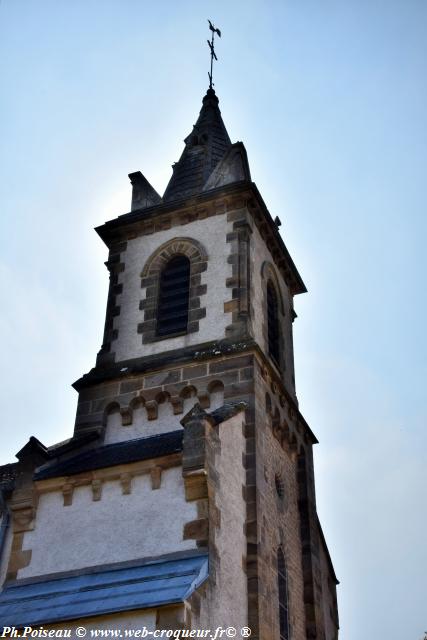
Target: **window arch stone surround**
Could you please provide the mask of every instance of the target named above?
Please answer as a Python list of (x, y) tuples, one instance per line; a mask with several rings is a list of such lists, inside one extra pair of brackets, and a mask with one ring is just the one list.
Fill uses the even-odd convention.
[[(200, 298), (207, 293), (207, 284), (201, 284), (201, 274), (207, 270), (208, 254), (201, 242), (188, 237), (178, 237), (170, 240), (158, 247), (147, 260), (141, 273), (141, 287), (146, 289), (145, 298), (140, 301), (140, 308), (144, 313), (144, 320), (138, 326), (138, 331), (142, 336), (143, 344), (151, 343), (199, 331), (199, 321), (206, 316), (206, 307), (202, 305)], [(187, 331), (176, 334), (170, 334), (160, 337), (156, 333), (160, 279), (162, 271), (171, 258), (180, 255), (186, 256), (190, 261), (190, 269), (189, 309)]]
[(273, 265), (269, 261), (264, 261), (261, 267), (261, 275), (262, 279), (266, 285), (269, 280), (271, 280), (276, 290), (278, 298), (278, 303), (280, 314), (284, 316), (285, 312), (283, 298), (279, 281), (276, 271)]
[(285, 308), (281, 289), (276, 271), (273, 265), (269, 261), (264, 261), (261, 267), (261, 274), (263, 294), (263, 319), (262, 332), (267, 355), (269, 342), (268, 335), (268, 319), (267, 315), (268, 301), (268, 296), (267, 291), (269, 282), (273, 286), (277, 299), (277, 308), (279, 335), (279, 363), (272, 360), (279, 368), (282, 372), (286, 369), (286, 365), (284, 352), (285, 348), (284, 326)]

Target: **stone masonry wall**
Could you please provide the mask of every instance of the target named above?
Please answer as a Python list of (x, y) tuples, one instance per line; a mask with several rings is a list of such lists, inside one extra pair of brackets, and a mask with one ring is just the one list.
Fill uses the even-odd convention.
[(243, 427), (244, 423), (244, 411), (212, 429), (218, 433), (208, 435), (214, 446), (209, 447), (211, 459), (207, 464), (210, 508), (210, 513), (215, 515), (210, 518), (209, 527), (210, 576), (207, 584), (203, 588), (204, 595), (192, 616), (192, 629), (234, 626), (237, 630), (247, 625), (247, 582), (245, 569), (246, 541), (245, 531), (246, 507), (243, 494), (245, 477), (245, 473), (242, 460), (245, 447)]
[[(141, 402), (135, 401), (127, 420), (124, 421), (118, 405), (113, 405), (107, 413), (104, 444), (108, 444), (140, 438), (181, 429), (180, 418), (188, 412), (198, 401), (195, 390), (191, 388), (182, 400), (182, 415), (174, 413), (174, 406), (166, 395), (162, 399), (157, 408), (157, 417), (150, 420), (145, 406)], [(213, 410), (223, 405), (223, 387), (218, 385), (218, 390), (213, 389), (209, 394), (209, 409)]]
[[(285, 414), (285, 407), (281, 407), (278, 395), (273, 394), (268, 380), (264, 379), (261, 369), (257, 367), (255, 376), (256, 402), (256, 471), (257, 493), (258, 555), (259, 636), (260, 640), (268, 640), (279, 637), (279, 605), (277, 567), (277, 553), (280, 545), (284, 553), (288, 576), (290, 637), (294, 640), (305, 640), (305, 618), (300, 529), (298, 505), (298, 494), (296, 454), (297, 441), (302, 440), (296, 432), (294, 444), (290, 432), (295, 426), (295, 421)], [(266, 401), (267, 393), (272, 402)], [(290, 433), (285, 433), (286, 427)]]
[[(245, 531), (247, 543), (246, 560), (249, 623), (255, 638), (268, 638), (268, 634), (277, 629), (277, 613), (274, 609), (274, 598), (277, 591), (276, 552), (280, 543), (289, 559), (289, 581), (292, 592), (291, 619), (296, 640), (304, 634), (304, 598), (302, 584), (300, 522), (298, 513), (297, 454), (304, 448), (308, 451), (307, 459), (311, 461), (311, 446), (313, 435), (300, 417), (294, 401), (287, 393), (278, 374), (262, 354), (255, 352), (217, 357), (205, 362), (195, 363), (168, 368), (146, 375), (130, 377), (124, 372), (122, 381), (107, 382), (81, 391), (76, 430), (81, 431), (104, 424), (110, 407), (118, 407), (122, 421), (128, 423), (135, 404), (143, 404), (154, 424), (157, 413), (165, 398), (174, 409), (175, 420), (183, 414), (185, 397), (196, 397), (203, 408), (209, 409), (212, 394), (223, 388), (224, 401), (244, 401), (248, 404), (245, 413), (245, 488), (246, 518)], [(283, 503), (278, 502), (275, 492), (275, 474), (283, 479), (285, 495)]]
[(245, 569), (246, 540), (245, 531), (246, 509), (244, 494), (245, 473), (243, 459), (245, 448), (244, 425), (246, 403), (239, 403), (222, 407), (222, 422), (217, 422), (215, 416), (207, 414), (198, 404), (184, 419), (183, 474), (187, 501), (197, 504), (198, 519), (187, 524), (183, 534), (193, 537), (199, 547), (206, 547), (209, 555), (209, 578), (189, 599), (187, 629), (205, 629), (232, 626), (239, 628), (247, 625), (247, 585)]
[(320, 554), (320, 559), (322, 592), (323, 614), (325, 629), (325, 640), (337, 640), (338, 636), (338, 616), (336, 594), (336, 587), (335, 582), (332, 576), (327, 556), (325, 549), (321, 545)]
[[(197, 220), (180, 227), (175, 227), (127, 240), (126, 249), (120, 254), (122, 269), (118, 277), (120, 292), (116, 295), (115, 304), (117, 311), (113, 326), (114, 338), (110, 350), (115, 353), (115, 362), (158, 353), (224, 337), (229, 318), (228, 314), (224, 312), (224, 305), (230, 297), (230, 293), (226, 286), (226, 280), (231, 274), (231, 266), (227, 260), (230, 253), (230, 246), (226, 242), (226, 234), (232, 228), (225, 213), (205, 220)], [(200, 297), (205, 316), (198, 318), (198, 331), (172, 338), (151, 341), (144, 344), (141, 333), (138, 329), (147, 318), (147, 313), (141, 308), (147, 295), (147, 279), (140, 279), (147, 262), (164, 244), (173, 239), (179, 244), (181, 237), (196, 241), (205, 249), (206, 259), (203, 263), (204, 272), (197, 275), (204, 292)], [(210, 305), (206, 304), (206, 300), (210, 300)]]
[(293, 300), (288, 286), (279, 270), (275, 267), (273, 258), (268, 248), (256, 227), (254, 227), (251, 239), (251, 286), (252, 320), (253, 334), (256, 341), (267, 354), (268, 352), (268, 339), (266, 310), (267, 306), (266, 295), (267, 281), (272, 273), (273, 283), (278, 290), (279, 304), (279, 319), (281, 327), (281, 359), (282, 363), (281, 374), (290, 394), (295, 392), (292, 327), (293, 317)]
[[(120, 413), (114, 418), (116, 425), (112, 426), (106, 440), (110, 442), (126, 438), (126, 429), (129, 429), (129, 438), (180, 429), (179, 421), (197, 400), (205, 410), (216, 408), (220, 402), (247, 394), (251, 385), (251, 356), (242, 355), (207, 362), (193, 363), (173, 368), (167, 367), (154, 373), (130, 377), (123, 372), (121, 379), (95, 385), (80, 391), (76, 420), (75, 433), (81, 433), (96, 427), (105, 429), (112, 413)], [(123, 427), (123, 438), (110, 434), (120, 428), (120, 420)], [(141, 428), (136, 428), (135, 424), (141, 424)]]

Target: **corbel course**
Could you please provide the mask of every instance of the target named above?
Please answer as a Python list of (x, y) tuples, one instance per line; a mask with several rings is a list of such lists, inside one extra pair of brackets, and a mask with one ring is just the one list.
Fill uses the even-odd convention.
[(78, 487), (83, 486), (91, 486), (93, 493), (94, 502), (102, 498), (102, 483), (109, 481), (120, 481), (122, 488), (122, 493), (127, 494), (131, 492), (131, 481), (133, 477), (146, 474), (150, 474), (151, 478), (155, 477), (155, 484), (159, 482), (162, 471), (174, 467), (181, 466), (182, 456), (179, 452), (171, 455), (158, 458), (104, 468), (82, 473), (69, 477), (64, 476), (36, 481), (34, 486), (36, 495), (58, 491), (67, 496)]
[(151, 478), (151, 486), (153, 490), (159, 489), (161, 485), (162, 475), (162, 468), (159, 466), (155, 466), (153, 467), (152, 467), (150, 472)]

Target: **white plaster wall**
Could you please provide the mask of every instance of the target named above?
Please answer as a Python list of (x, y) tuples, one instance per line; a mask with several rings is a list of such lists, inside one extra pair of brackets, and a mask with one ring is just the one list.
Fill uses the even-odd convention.
[(53, 625), (44, 625), (42, 628), (52, 630), (71, 630), (71, 640), (79, 640), (82, 636), (76, 635), (76, 629), (83, 627), (86, 631), (89, 638), (90, 632), (98, 630), (118, 630), (123, 632), (126, 630), (137, 630), (145, 628), (149, 631), (154, 631), (156, 628), (156, 611), (152, 609), (148, 609), (143, 611), (134, 611), (102, 616), (80, 619)]
[(155, 420), (148, 420), (146, 409), (141, 406), (133, 411), (132, 420), (132, 424), (123, 426), (121, 416), (118, 411), (108, 415), (104, 443), (107, 444), (136, 439), (162, 433), (166, 433), (177, 430), (182, 429), (180, 421), (185, 414), (185, 411), (180, 415), (174, 415), (172, 406), (168, 401), (158, 406), (158, 418)]
[(185, 501), (181, 467), (164, 470), (160, 489), (152, 490), (150, 476), (146, 474), (132, 478), (132, 494), (123, 495), (119, 481), (104, 482), (101, 501), (92, 501), (92, 489), (87, 486), (77, 487), (74, 492), (72, 505), (64, 508), (62, 495), (59, 491), (40, 495), (35, 530), (25, 533), (23, 549), (32, 549), (31, 565), (19, 571), (19, 578), (77, 569), (92, 566), (159, 555), (194, 548), (194, 541), (182, 541), (184, 523), (197, 518), (196, 504)]
[(215, 391), (210, 394), (210, 403), (209, 412), (214, 410), (220, 407), (224, 404), (224, 394), (223, 390), (217, 390), (219, 391)]
[[(164, 402), (158, 405), (158, 417), (154, 420), (148, 420), (146, 408), (141, 406), (133, 410), (132, 415), (132, 424), (123, 426), (121, 415), (118, 409), (107, 416), (107, 421), (105, 433), (104, 444), (120, 442), (182, 429), (181, 420), (192, 408), (198, 400), (196, 395), (184, 399), (183, 404), (183, 411), (179, 414), (174, 414), (171, 402)], [(210, 407), (207, 411), (211, 411), (222, 406), (224, 394), (222, 390), (214, 391), (210, 394)]]
[[(125, 270), (120, 276), (120, 281), (123, 285), (123, 293), (117, 297), (117, 303), (120, 307), (120, 315), (114, 319), (114, 328), (118, 329), (118, 338), (113, 343), (112, 348), (117, 362), (132, 358), (150, 355), (224, 337), (226, 325), (230, 324), (230, 314), (224, 314), (223, 304), (230, 298), (230, 290), (226, 288), (226, 278), (230, 276), (232, 267), (227, 262), (231, 245), (226, 242), (226, 235), (231, 229), (231, 223), (227, 223), (226, 214), (222, 214), (163, 231), (129, 240), (126, 251), (122, 256), (125, 264)], [(144, 320), (144, 312), (139, 309), (140, 300), (145, 298), (145, 289), (141, 289), (141, 273), (148, 258), (164, 243), (176, 237), (187, 237), (200, 241), (208, 253), (208, 269), (200, 275), (202, 284), (207, 284), (207, 294), (201, 297), (201, 305), (207, 309), (207, 316), (199, 321), (199, 331), (183, 336), (143, 345), (141, 334), (136, 333), (138, 324)]]
[[(274, 267), (274, 261), (268, 248), (255, 225), (251, 239), (251, 262), (252, 266), (251, 281), (251, 296), (254, 313), (252, 320), (253, 331), (255, 339), (264, 351), (267, 352), (268, 346), (263, 335), (263, 324), (266, 318), (266, 312), (264, 296), (264, 284), (261, 274), (261, 269), (264, 261), (270, 262)], [(282, 326), (282, 331), (285, 348), (285, 355), (286, 369), (284, 373), (286, 378), (291, 385), (292, 383), (293, 363), (291, 337), (290, 333), (292, 325), (291, 321), (290, 312), (292, 300), (288, 288), (281, 275), (279, 270), (275, 267), (275, 272), (277, 276), (283, 300), (285, 312), (285, 320)]]
[(239, 629), (247, 624), (247, 580), (242, 564), (242, 559), (246, 554), (246, 539), (244, 533), (244, 528), (246, 517), (246, 505), (243, 499), (242, 489), (245, 479), (245, 473), (242, 462), (242, 454), (244, 450), (244, 440), (242, 428), (243, 412), (218, 426), (222, 450), (216, 459), (216, 467), (219, 477), (219, 488), (215, 496), (215, 502), (221, 513), (220, 526), (215, 533), (215, 541), (220, 559), (216, 585), (213, 595), (213, 602), (207, 603), (202, 607), (200, 626), (206, 628), (233, 626)]
[(198, 399), (196, 396), (190, 396), (192, 397), (185, 398), (183, 402), (183, 412), (181, 418), (185, 416), (194, 406), (197, 403)]

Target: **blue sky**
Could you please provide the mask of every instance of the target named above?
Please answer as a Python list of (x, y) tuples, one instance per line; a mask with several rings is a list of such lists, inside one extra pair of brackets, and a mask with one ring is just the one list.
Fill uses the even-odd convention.
[(48, 444), (70, 437), (77, 395), (69, 385), (92, 366), (101, 341), (107, 288), (106, 252), (93, 227), (130, 209), (128, 173), (140, 169), (161, 193), (199, 111), (208, 80), (207, 17), (222, 28), (214, 79), (224, 120), (232, 140), (245, 142), (253, 176), (272, 214), (281, 216), (283, 237), (310, 291), (296, 300), (295, 347), (297, 388), (302, 411), (320, 440), (315, 452), (318, 508), (338, 576), (342, 640), (419, 639), (427, 628), (426, 549), (426, 350), (425, 332), (427, 101), (427, 3), (422, 0), (359, 0), (206, 1), (78, 0), (3, 0), (0, 5), (1, 250), (0, 269), (3, 309), (1, 316), (3, 437), (0, 463), (9, 462), (31, 434)]

